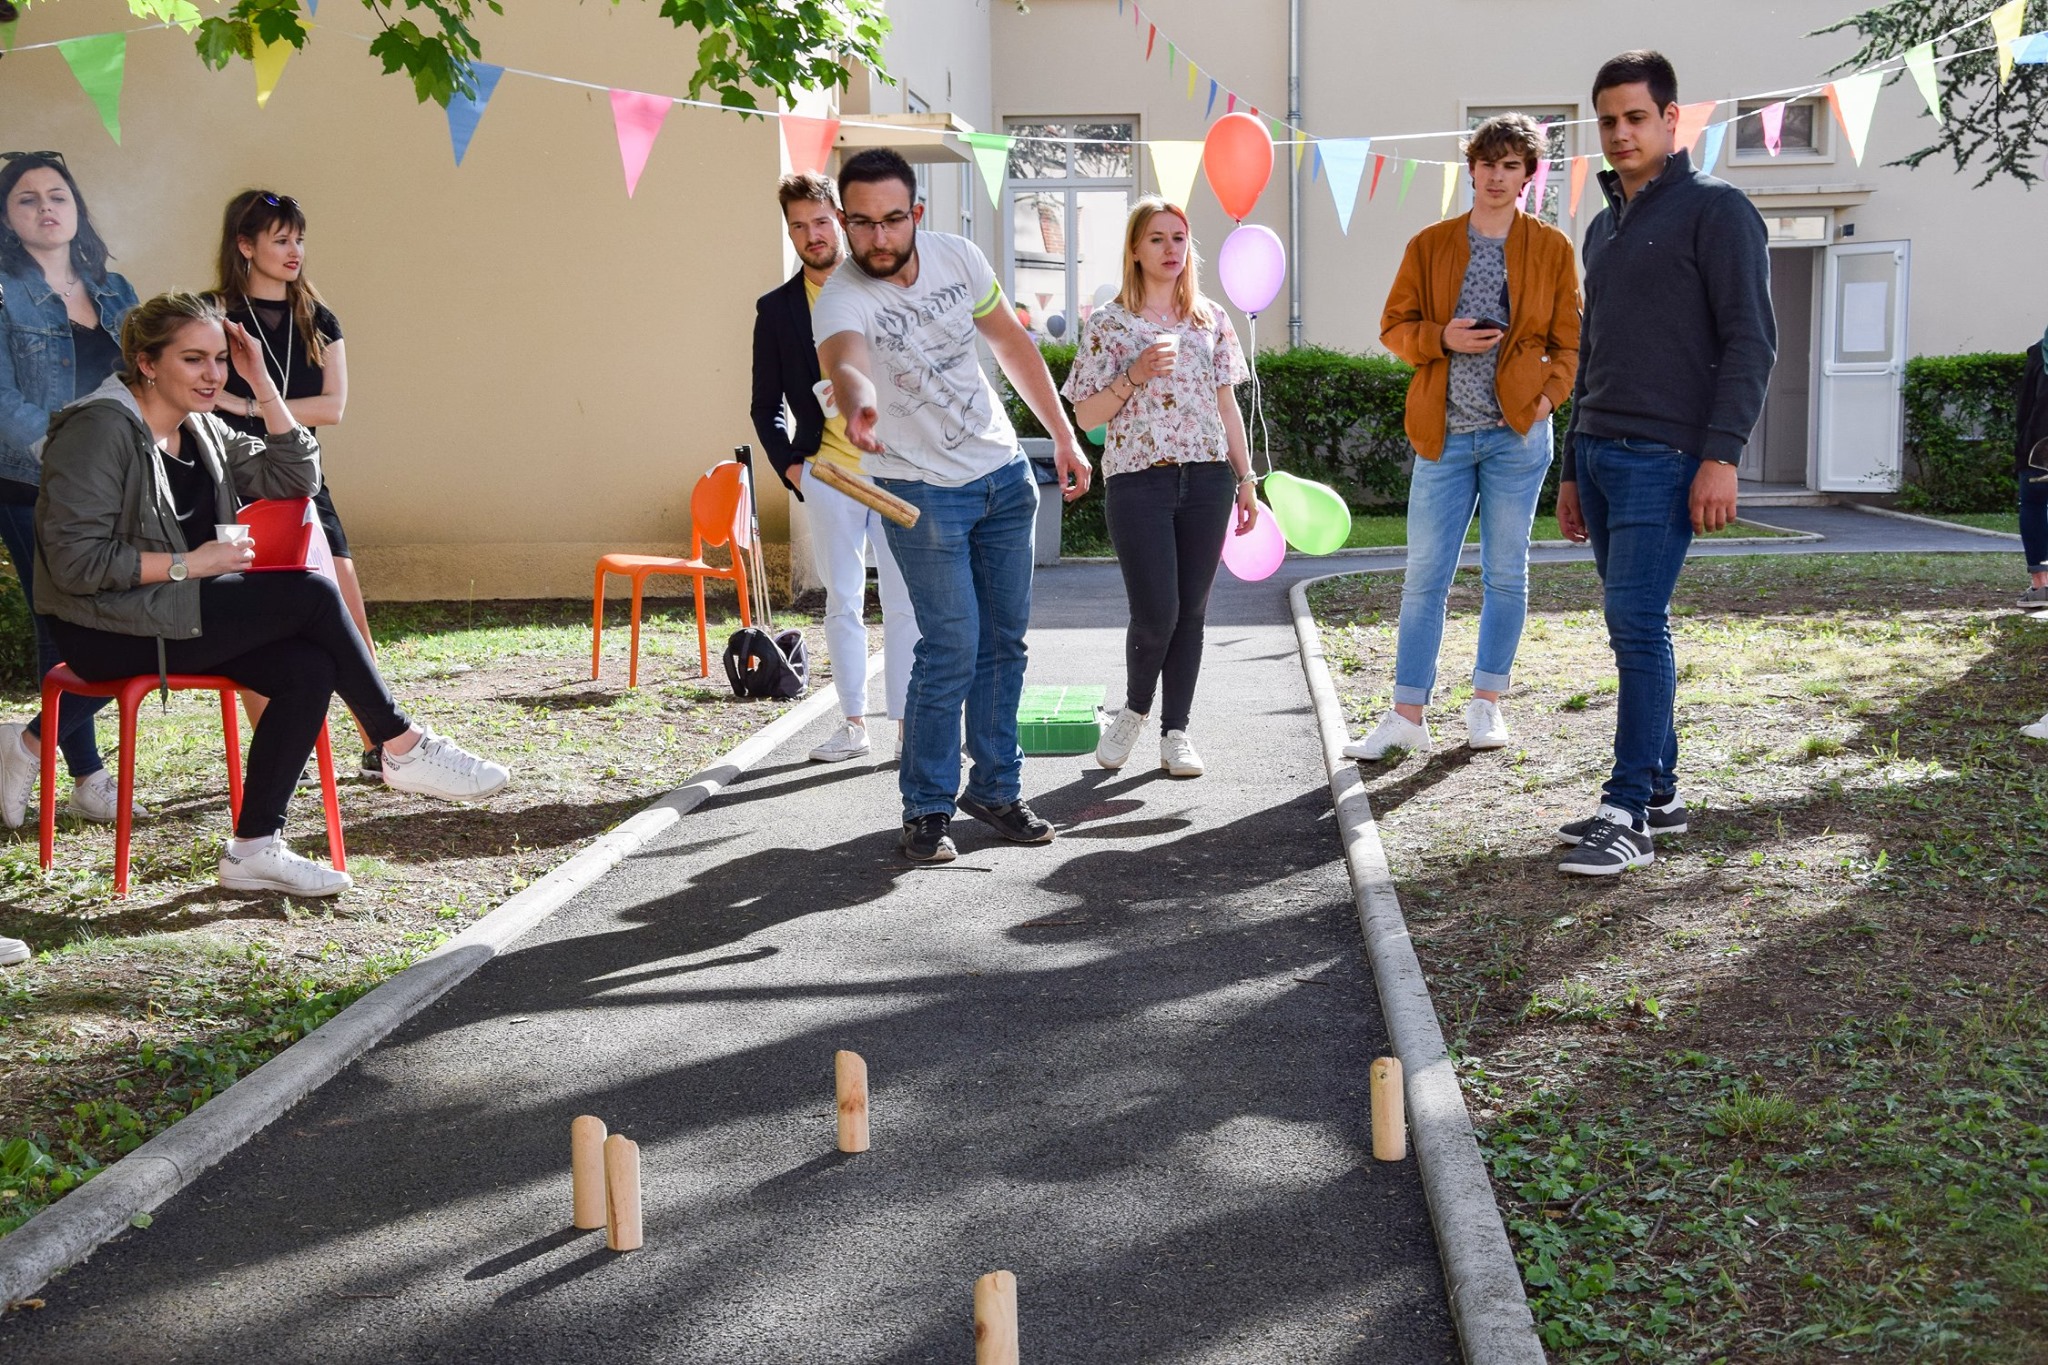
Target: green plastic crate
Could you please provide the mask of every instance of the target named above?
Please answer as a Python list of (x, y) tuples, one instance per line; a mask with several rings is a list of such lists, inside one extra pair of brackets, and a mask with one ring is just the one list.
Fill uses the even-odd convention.
[(1018, 712), (1020, 745), (1026, 755), (1047, 756), (1092, 753), (1101, 738), (1099, 710), (1105, 699), (1105, 687), (1028, 686), (1023, 689)]

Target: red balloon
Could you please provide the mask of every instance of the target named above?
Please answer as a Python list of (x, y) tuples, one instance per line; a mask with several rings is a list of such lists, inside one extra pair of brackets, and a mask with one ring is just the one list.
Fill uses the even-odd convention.
[(1206, 137), (1203, 158), (1204, 175), (1229, 217), (1240, 222), (1249, 215), (1271, 176), (1273, 164), (1273, 142), (1267, 129), (1259, 120), (1244, 112), (1228, 113), (1213, 124)]

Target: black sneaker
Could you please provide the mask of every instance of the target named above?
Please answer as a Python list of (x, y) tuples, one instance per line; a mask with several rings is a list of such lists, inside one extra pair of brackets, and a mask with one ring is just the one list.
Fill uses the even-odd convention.
[(383, 767), (381, 747), (373, 747), (363, 751), (358, 770), (359, 776), (364, 779), (379, 782), (383, 780)]
[[(1660, 803), (1653, 795), (1646, 819), (1648, 833), (1654, 838), (1687, 833), (1688, 827), (1688, 811), (1680, 797), (1674, 794)], [(1580, 844), (1597, 821), (1596, 815), (1565, 824), (1556, 831), (1559, 843), (1570, 845)]]
[(943, 813), (930, 813), (904, 823), (899, 840), (899, 848), (906, 857), (916, 862), (951, 862), (957, 855), (955, 847), (949, 836), (950, 816)]
[(1632, 819), (1627, 812), (1603, 803), (1592, 820), (1592, 824), (1578, 845), (1557, 867), (1562, 874), (1586, 876), (1613, 876), (1631, 868), (1650, 865), (1654, 860), (1652, 839), (1644, 823)]
[(1047, 843), (1054, 839), (1056, 831), (1050, 823), (1037, 815), (1020, 799), (999, 807), (990, 807), (962, 794), (957, 803), (960, 810), (994, 829), (1002, 837), (1013, 842), (1029, 844)]

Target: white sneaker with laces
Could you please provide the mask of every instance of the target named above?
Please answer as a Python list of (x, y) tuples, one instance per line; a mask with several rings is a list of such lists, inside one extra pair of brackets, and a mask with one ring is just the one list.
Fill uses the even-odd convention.
[(2044, 715), (2039, 721), (2021, 728), (2019, 733), (2025, 737), (2038, 740), (2048, 740), (2048, 713)]
[(1395, 749), (1411, 753), (1428, 753), (1434, 748), (1434, 739), (1426, 724), (1411, 721), (1391, 709), (1371, 733), (1363, 739), (1346, 744), (1342, 752), (1345, 757), (1357, 760), (1378, 761)]
[(1162, 733), (1160, 767), (1176, 778), (1188, 778), (1202, 776), (1204, 771), (1202, 760), (1184, 731), (1175, 730)]
[(21, 828), (25, 821), (28, 802), (39, 778), (40, 755), (25, 747), (25, 725), (17, 723), (0, 725), (0, 823), (9, 828)]
[(293, 852), (281, 838), (274, 838), (261, 849), (240, 858), (224, 853), (218, 864), (218, 882), (224, 889), (249, 891), (272, 891), (309, 898), (334, 896), (350, 889), (354, 883), (348, 874), (309, 860)]
[[(87, 820), (102, 823), (114, 823), (117, 817), (119, 794), (118, 781), (110, 770), (103, 768), (75, 782), (66, 808), (73, 814)], [(132, 802), (131, 818), (143, 818), (149, 813), (140, 801)]]
[(0, 936), (0, 966), (17, 965), (28, 960), (31, 955), (31, 949), (24, 941), (9, 937)]
[(386, 749), (383, 764), (384, 783), (392, 789), (456, 802), (480, 800), (507, 786), (510, 776), (507, 768), (470, 753), (450, 740), (428, 731), (411, 751), (401, 756)]
[(1510, 741), (1510, 732), (1497, 703), (1476, 697), (1464, 709), (1464, 719), (1468, 734), (1467, 747), (1477, 751), (1504, 748)]
[(823, 744), (811, 750), (808, 756), (811, 761), (826, 763), (840, 762), (869, 755), (872, 745), (865, 725), (858, 725), (844, 719), (830, 738)]
[(1148, 718), (1147, 713), (1137, 713), (1126, 707), (1117, 712), (1104, 728), (1095, 753), (1096, 763), (1105, 770), (1116, 771), (1125, 765)]

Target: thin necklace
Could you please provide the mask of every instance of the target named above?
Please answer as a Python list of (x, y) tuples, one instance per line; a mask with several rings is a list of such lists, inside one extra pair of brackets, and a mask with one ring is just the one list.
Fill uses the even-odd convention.
[(63, 298), (68, 301), (76, 290), (81, 282), (75, 275), (67, 285), (57, 285), (52, 283), (51, 287)]
[[(250, 316), (269, 363), (275, 369), (281, 369), (283, 377), (278, 383), (280, 398), (284, 397), (289, 388), (292, 355), (293, 321), (288, 298), (285, 302), (285, 319), (287, 326), (284, 360), (280, 366), (276, 353), (271, 350), (265, 331), (257, 314), (254, 299), (245, 294), (245, 303), (249, 308)], [(276, 301), (263, 300), (267, 303)]]

